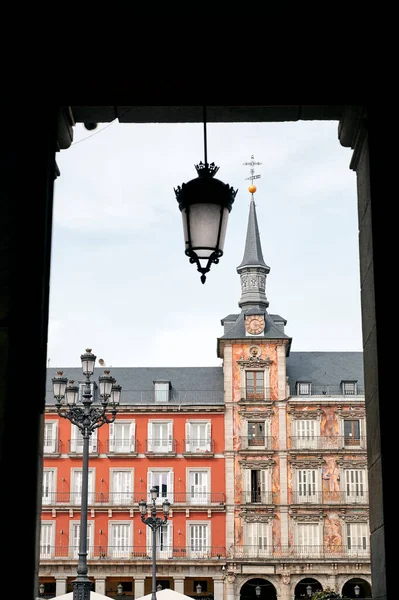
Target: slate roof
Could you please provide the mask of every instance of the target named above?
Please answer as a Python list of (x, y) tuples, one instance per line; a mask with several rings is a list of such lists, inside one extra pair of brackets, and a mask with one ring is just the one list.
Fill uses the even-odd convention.
[[(265, 327), (263, 335), (259, 336), (254, 336), (255, 339), (287, 339), (291, 341), (291, 338), (279, 329), (275, 324), (273, 318), (269, 315), (267, 311), (264, 311), (265, 317)], [(234, 325), (223, 335), (218, 340), (218, 346), (219, 344), (219, 340), (226, 339), (237, 339), (241, 338), (248, 339), (248, 337), (245, 330), (244, 319), (246, 313), (242, 312), (238, 317)]]
[[(171, 382), (170, 399), (167, 403), (174, 405), (179, 404), (184, 405), (203, 404), (224, 405), (224, 391), (223, 366), (218, 367), (177, 367), (173, 368), (141, 367), (125, 367), (109, 368), (111, 374), (122, 387), (121, 405), (151, 404), (158, 405), (154, 399), (154, 381), (166, 380)], [(287, 359), (287, 374), (290, 386), (294, 386), (297, 381), (311, 381), (312, 385), (319, 386), (327, 385), (339, 387), (341, 381), (357, 381), (360, 387), (364, 386), (363, 352), (291, 352)], [(46, 399), (46, 405), (53, 405), (52, 380), (58, 370), (63, 370), (65, 376), (77, 382), (84, 381), (81, 368), (47, 368)], [(92, 381), (98, 381), (98, 376), (103, 373), (104, 368), (96, 368)]]
[(237, 270), (249, 266), (261, 266), (265, 268), (268, 273), (270, 271), (270, 267), (265, 263), (262, 252), (258, 225), (254, 199), (252, 198), (250, 204), (250, 208), (247, 229), (246, 241), (243, 259), (241, 263), (237, 268)]

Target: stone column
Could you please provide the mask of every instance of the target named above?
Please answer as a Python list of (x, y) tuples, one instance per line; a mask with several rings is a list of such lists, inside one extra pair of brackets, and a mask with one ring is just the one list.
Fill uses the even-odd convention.
[(63, 578), (56, 578), (56, 594), (54, 595), (58, 596), (66, 594), (67, 586), (67, 580)]
[(179, 593), (184, 594), (184, 578), (174, 578), (174, 590)]
[(144, 596), (144, 579), (135, 579), (134, 582), (134, 594), (135, 598), (140, 598)]
[(102, 595), (105, 595), (106, 589), (106, 580), (103, 578), (99, 579), (95, 578), (95, 592)]
[(222, 578), (216, 579), (214, 578), (213, 584), (214, 586), (214, 600), (224, 600), (224, 581)]
[(235, 598), (235, 591), (234, 587), (235, 576), (233, 575), (228, 575), (225, 580), (225, 582), (226, 600), (234, 600)]

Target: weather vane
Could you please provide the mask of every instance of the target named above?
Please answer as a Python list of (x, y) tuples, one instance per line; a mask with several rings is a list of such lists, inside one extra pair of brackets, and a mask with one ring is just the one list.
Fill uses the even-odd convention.
[(260, 165), (263, 163), (259, 162), (255, 162), (254, 159), (254, 155), (251, 155), (251, 161), (249, 162), (244, 162), (243, 165), (248, 166), (250, 166), (250, 177), (245, 178), (248, 180), (251, 180), (251, 184), (248, 189), (248, 191), (252, 194), (256, 192), (256, 187), (253, 183), (254, 179), (258, 179), (262, 176), (253, 174), (255, 173), (254, 166), (256, 165)]

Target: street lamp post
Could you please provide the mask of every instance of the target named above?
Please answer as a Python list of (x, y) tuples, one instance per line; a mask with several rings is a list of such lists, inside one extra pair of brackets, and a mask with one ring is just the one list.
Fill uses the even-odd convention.
[(143, 500), (139, 501), (139, 506), (142, 522), (151, 528), (152, 532), (152, 591), (151, 600), (157, 600), (156, 591), (156, 533), (159, 528), (167, 522), (170, 508), (170, 503), (166, 498), (163, 502), (162, 506), (164, 518), (157, 517), (156, 514), (157, 511), (156, 506), (156, 499), (158, 495), (158, 490), (154, 487), (150, 489), (150, 494), (152, 502), (151, 511), (151, 516), (146, 518), (147, 508), (147, 503)]
[[(120, 400), (121, 388), (111, 376), (109, 371), (104, 371), (104, 375), (99, 377), (99, 386), (101, 406), (92, 406), (94, 399), (91, 390), (91, 383), (90, 378), (93, 374), (96, 357), (89, 348), (81, 355), (82, 369), (86, 379), (83, 394), (82, 406), (76, 406), (79, 394), (79, 388), (72, 380), (68, 382), (62, 371), (57, 372), (57, 376), (52, 379), (54, 397), (56, 401), (55, 405), (59, 416), (67, 419), (81, 431), (83, 438), (83, 451), (80, 534), (77, 573), (77, 577), (73, 582), (73, 600), (90, 600), (91, 583), (87, 575), (88, 571), (87, 560), (88, 494), (88, 480), (89, 440), (94, 430), (107, 423), (114, 423), (116, 415), (116, 407)], [(107, 411), (111, 411), (111, 417), (105, 416)]]

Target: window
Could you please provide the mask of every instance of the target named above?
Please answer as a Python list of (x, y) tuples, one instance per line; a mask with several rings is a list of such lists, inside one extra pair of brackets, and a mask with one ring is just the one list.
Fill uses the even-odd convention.
[(152, 452), (165, 453), (172, 452), (173, 448), (172, 431), (172, 421), (165, 422), (157, 420), (148, 423), (148, 451)]
[(342, 391), (344, 396), (356, 395), (357, 389), (357, 382), (355, 381), (342, 381)]
[(155, 402), (158, 402), (165, 403), (169, 401), (169, 396), (170, 382), (168, 381), (155, 381), (154, 383), (155, 397)]
[(246, 399), (264, 399), (264, 371), (245, 371), (246, 381)]
[(320, 527), (319, 523), (303, 523), (299, 522), (296, 527), (296, 547), (297, 555), (301, 556), (304, 558), (311, 556), (318, 556), (321, 550), (320, 545)]
[[(170, 520), (167, 523), (162, 525), (157, 529), (156, 534), (156, 552), (157, 558), (162, 559), (172, 558), (173, 554), (173, 524)], [(147, 543), (147, 552), (148, 556), (152, 556), (152, 530), (148, 527), (146, 527)]]
[(244, 479), (243, 502), (246, 503), (271, 503), (270, 484), (270, 471), (267, 469), (244, 469)]
[(111, 487), (112, 489), (111, 504), (116, 505), (133, 505), (133, 469), (127, 469), (121, 470), (111, 469)]
[(246, 556), (250, 558), (259, 558), (267, 556), (271, 553), (272, 548), (270, 527), (269, 523), (254, 522), (254, 523), (245, 523), (245, 536)]
[(367, 476), (365, 470), (359, 469), (345, 469), (344, 474), (344, 489), (345, 493), (346, 501), (350, 503), (367, 503), (366, 492), (366, 488)]
[[(83, 435), (80, 429), (76, 426), (71, 424), (71, 437), (70, 452), (79, 454), (83, 453), (83, 449), (84, 441)], [(94, 429), (92, 433), (89, 438), (89, 452), (93, 453), (97, 452), (98, 429)]]
[[(158, 495), (156, 503), (161, 505), (164, 500), (167, 499), (173, 504), (173, 496), (174, 474), (172, 470), (168, 469), (155, 469), (148, 472), (148, 488), (149, 490), (154, 487), (157, 489)], [(147, 502), (153, 504), (149, 492)]]
[(295, 421), (295, 443), (294, 447), (297, 449), (305, 449), (316, 448), (316, 429), (317, 421), (313, 420), (299, 419)]
[(369, 550), (369, 534), (368, 527), (367, 523), (346, 523), (346, 532), (348, 553), (353, 556), (359, 555), (361, 556), (367, 554)]
[(188, 526), (189, 529), (188, 534), (189, 546), (190, 558), (203, 558), (207, 557), (211, 549), (210, 547), (209, 532), (209, 523), (189, 523)]
[(190, 504), (206, 504), (210, 503), (209, 474), (208, 470), (194, 470), (188, 472), (188, 484), (189, 488), (188, 493), (188, 500)]
[(320, 500), (316, 483), (319, 479), (319, 472), (315, 469), (298, 469), (296, 473), (297, 477), (297, 495), (296, 501), (299, 503), (318, 502)]
[(186, 452), (211, 452), (211, 422), (206, 422), (192, 421), (190, 422), (186, 422)]
[[(72, 494), (71, 503), (75, 505), (81, 505), (82, 493), (82, 471), (76, 470), (72, 470)], [(93, 505), (94, 501), (94, 484), (93, 486), (94, 477), (93, 470), (89, 469), (88, 476), (88, 503)]]
[(56, 477), (56, 473), (55, 469), (48, 469), (43, 469), (42, 484), (42, 505), (49, 505), (55, 503), (55, 493)]
[[(74, 558), (78, 558), (80, 539), (80, 522), (71, 522), (70, 544), (69, 555)], [(87, 545), (88, 557), (93, 557), (93, 532), (94, 526), (92, 521), (87, 521)]]
[(110, 438), (109, 443), (109, 451), (116, 453), (130, 453), (135, 451), (135, 422), (123, 422), (118, 420), (109, 425), (109, 434)]
[(45, 559), (52, 558), (54, 551), (54, 542), (55, 522), (44, 522), (44, 520), (41, 524), (40, 543), (40, 559)]
[(128, 558), (133, 545), (132, 536), (132, 524), (129, 522), (114, 522), (110, 521), (110, 531), (109, 538), (110, 542), (109, 547), (109, 555), (115, 558)]
[(58, 452), (58, 421), (46, 421), (44, 427), (44, 453), (49, 454)]
[(360, 421), (357, 419), (344, 419), (344, 446), (360, 446)]
[(311, 382), (297, 382), (296, 387), (297, 385), (297, 395), (310, 395), (311, 393)]
[(248, 422), (248, 446), (258, 446), (265, 447), (265, 422)]

